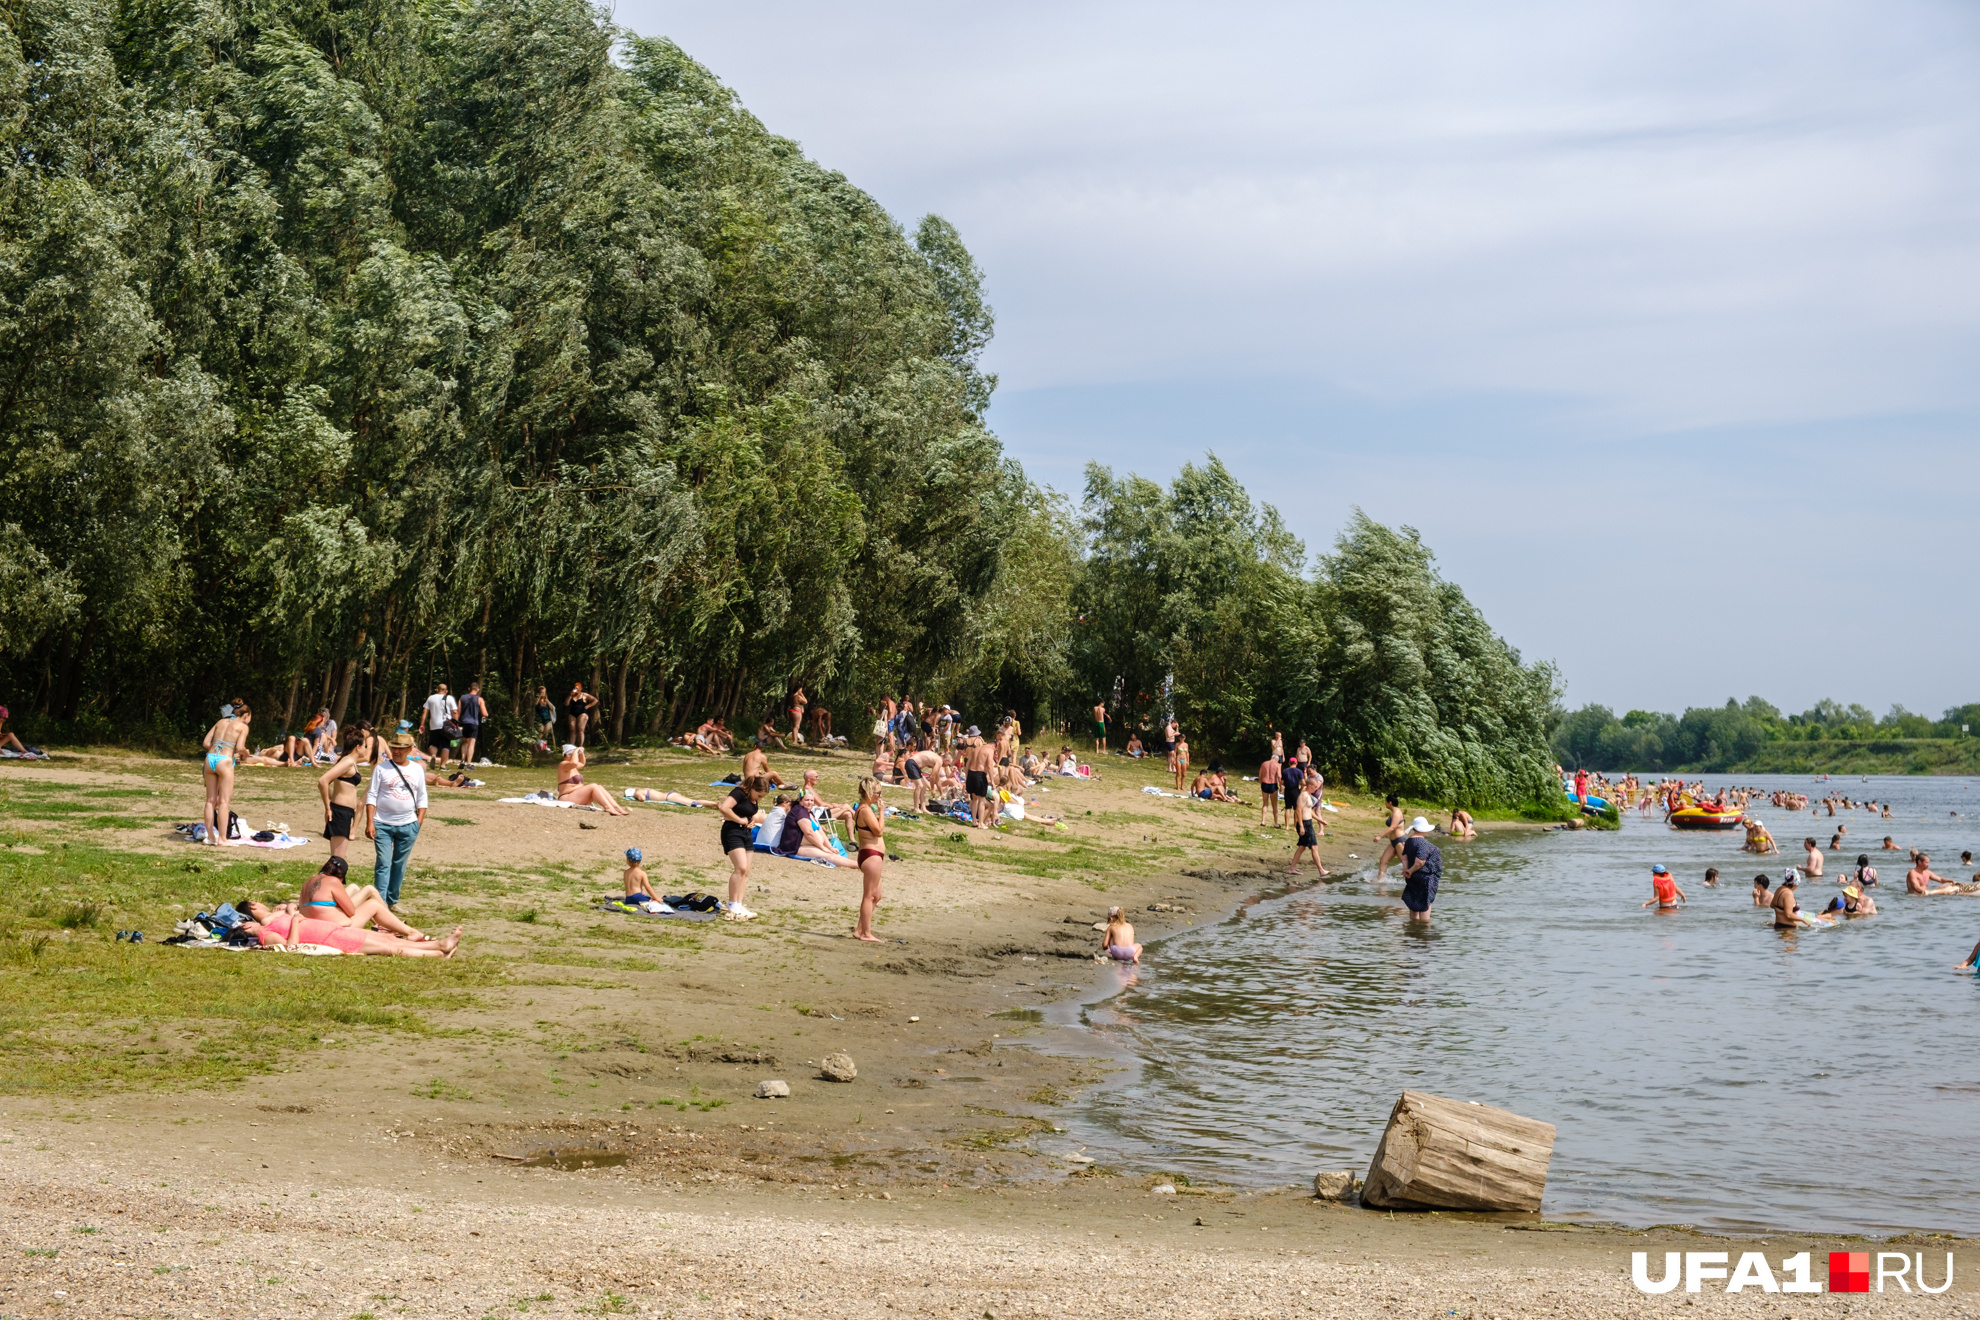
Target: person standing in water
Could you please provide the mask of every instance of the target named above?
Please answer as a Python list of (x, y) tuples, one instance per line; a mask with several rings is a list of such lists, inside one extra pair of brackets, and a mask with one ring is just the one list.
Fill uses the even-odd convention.
[(1384, 849), (1378, 860), (1378, 883), (1385, 881), (1387, 868), (1401, 853), (1403, 839), (1408, 833), (1403, 812), (1400, 808), (1398, 795), (1390, 794), (1384, 799), (1388, 817), (1386, 827), (1374, 837), (1372, 841), (1384, 843)]
[(1401, 854), (1404, 882), (1403, 903), (1410, 913), (1410, 919), (1429, 921), (1441, 877), (1442, 864), (1441, 851), (1427, 838), (1434, 828), (1424, 817), (1418, 816), (1411, 822), (1409, 834), (1402, 844)]
[(1824, 865), (1824, 855), (1816, 839), (1810, 837), (1804, 839), (1805, 861), (1802, 871), (1803, 877), (1811, 881), (1818, 880), (1822, 877)]
[(1660, 864), (1652, 866), (1653, 897), (1640, 905), (1646, 908), (1655, 905), (1660, 911), (1672, 910), (1689, 901), (1665, 866)]

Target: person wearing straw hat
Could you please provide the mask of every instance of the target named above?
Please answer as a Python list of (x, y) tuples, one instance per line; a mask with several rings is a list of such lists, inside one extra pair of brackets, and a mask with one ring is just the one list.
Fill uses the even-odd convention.
[(1429, 920), (1441, 877), (1442, 865), (1441, 851), (1427, 837), (1435, 829), (1425, 817), (1417, 815), (1411, 823), (1410, 830), (1402, 844), (1404, 889), (1402, 897), (1411, 919)]
[(410, 733), (400, 731), (389, 740), (389, 758), (374, 769), (365, 800), (366, 835), (375, 842), (374, 886), (389, 908), (397, 909), (408, 860), (429, 807), (424, 768), (413, 767), (408, 774), (408, 759), (416, 742)]

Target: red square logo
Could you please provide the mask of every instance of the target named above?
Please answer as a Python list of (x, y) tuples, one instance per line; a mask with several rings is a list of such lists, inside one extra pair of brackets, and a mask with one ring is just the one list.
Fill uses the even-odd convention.
[(1828, 1267), (1828, 1291), (1841, 1293), (1867, 1293), (1870, 1289), (1868, 1252), (1830, 1252)]

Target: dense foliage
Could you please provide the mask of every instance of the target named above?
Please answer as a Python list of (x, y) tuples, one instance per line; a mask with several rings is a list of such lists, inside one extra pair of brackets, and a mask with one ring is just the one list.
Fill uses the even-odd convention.
[(1807, 744), (1960, 738), (1980, 723), (1980, 706), (1970, 704), (1950, 709), (1937, 721), (1895, 705), (1880, 719), (1859, 703), (1845, 707), (1827, 698), (1800, 714), (1786, 715), (1757, 696), (1742, 703), (1730, 698), (1724, 707), (1688, 708), (1681, 716), (1633, 709), (1619, 718), (1609, 708), (1591, 704), (1564, 716), (1554, 732), (1553, 745), (1562, 763), (1608, 769), (1661, 771), (1689, 768), (1724, 770), (1752, 760), (1770, 744)]
[(978, 365), (994, 326), (978, 268), (953, 226), (931, 215), (907, 233), (869, 197), (767, 130), (674, 44), (622, 34), (583, 0), (335, 0), (0, 0), (0, 689), (19, 718), (80, 737), (136, 731), (180, 739), (235, 692), (252, 698), (270, 735), (318, 704), (379, 720), (408, 711), (434, 681), (481, 677), (511, 733), (536, 684), (600, 689), (609, 738), (671, 732), (710, 712), (750, 725), (801, 682), (852, 731), (883, 690), (1022, 711), (1035, 729), (1118, 692), (1130, 722), (1178, 712), (1200, 748), (1255, 753), (1275, 726), (1311, 740), (1326, 766), (1368, 783), (1483, 804), (1542, 789), (1554, 682), (1499, 641), (1416, 539), (1359, 519), (1311, 574), (1302, 547), (1212, 459), (1163, 487), (1095, 469), (1081, 509), (1031, 483), (983, 424), (995, 382)]
[(1358, 513), (1310, 578), (1303, 574), (1305, 554), (1270, 507), (1259, 510), (1214, 456), (1204, 467), (1186, 466), (1167, 491), (1147, 480), (1089, 467), (1086, 497), (1090, 549), (1076, 594), (1073, 667), (1093, 695), (1116, 694), (1132, 721), (1175, 708), (1199, 745), (1254, 753), (1279, 729), (1293, 741), (1306, 737), (1320, 763), (1337, 777), (1472, 806), (1533, 801), (1553, 784), (1546, 734), (1556, 695), (1552, 668), (1525, 665), (1456, 587), (1440, 578), (1415, 531), (1384, 528)]

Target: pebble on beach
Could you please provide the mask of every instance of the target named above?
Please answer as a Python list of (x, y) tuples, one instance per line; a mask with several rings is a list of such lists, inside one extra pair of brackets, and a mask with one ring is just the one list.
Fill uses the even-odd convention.
[(754, 1094), (759, 1099), (788, 1098), (791, 1094), (790, 1088), (787, 1082), (780, 1080), (764, 1080), (759, 1082)]
[(854, 1060), (846, 1053), (838, 1052), (825, 1056), (820, 1065), (820, 1073), (825, 1079), (836, 1082), (847, 1083), (854, 1081), (858, 1074)]

